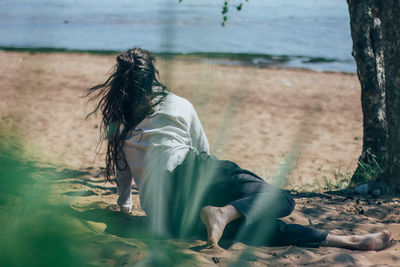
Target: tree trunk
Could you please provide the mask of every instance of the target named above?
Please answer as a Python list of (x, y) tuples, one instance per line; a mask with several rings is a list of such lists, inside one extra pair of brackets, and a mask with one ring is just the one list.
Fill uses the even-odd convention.
[(379, 179), (389, 185), (396, 191), (400, 192), (400, 0), (382, 0), (382, 18), (385, 62), (384, 63), (386, 80), (385, 84), (386, 90), (386, 107), (388, 131), (388, 162), (386, 171)]
[(386, 167), (387, 151), (387, 130), (385, 100), (385, 85), (384, 50), (382, 36), (382, 26), (380, 16), (380, 3), (383, 1), (373, 0), (347, 0), (349, 5), (351, 29), (351, 33), (353, 41), (353, 56), (357, 64), (357, 72), (361, 85), (362, 92), (361, 96), (363, 116), (363, 150), (359, 160), (358, 166), (352, 178), (351, 183), (356, 184), (365, 181), (366, 177), (371, 175), (378, 176), (381, 170)]

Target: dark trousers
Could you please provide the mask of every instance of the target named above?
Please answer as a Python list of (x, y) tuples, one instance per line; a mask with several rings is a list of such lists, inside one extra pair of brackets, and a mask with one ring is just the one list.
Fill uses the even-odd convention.
[(169, 231), (176, 236), (184, 236), (197, 235), (206, 236), (206, 230), (199, 217), (201, 208), (208, 205), (220, 207), (231, 204), (243, 214), (243, 218), (231, 222), (225, 229), (223, 238), (234, 239), (251, 245), (288, 245), (319, 246), (327, 237), (328, 233), (296, 224), (287, 224), (278, 219), (288, 215), (293, 211), (295, 203), (291, 196), (286, 192), (266, 182), (252, 172), (242, 169), (235, 163), (218, 159), (205, 153), (198, 154), (190, 151), (183, 163), (175, 169), (172, 174), (165, 175), (164, 180), (163, 192), (165, 208), (169, 209), (167, 222)]

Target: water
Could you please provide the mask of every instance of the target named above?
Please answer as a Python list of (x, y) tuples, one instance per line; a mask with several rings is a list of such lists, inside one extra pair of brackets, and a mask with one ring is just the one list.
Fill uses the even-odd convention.
[[(320, 70), (354, 72), (356, 68), (351, 55), (351, 42), (348, 10), (346, 1), (312, 0), (252, 0), (244, 2), (242, 11), (238, 12), (233, 6), (241, 1), (230, 0), (229, 18), (226, 27), (221, 27), (222, 17), (221, 12), (223, 0), (184, 0), (180, 3), (176, 0), (9, 0), (0, 0), (0, 47), (47, 47), (86, 50), (123, 50), (133, 47), (141, 47), (157, 52), (174, 52), (178, 53), (209, 52), (226, 53), (227, 58), (231, 53), (260, 54), (276, 56), (286, 55), (285, 65)], [(260, 55), (251, 58), (247, 63), (254, 65), (268, 65)], [(229, 64), (243, 64), (247, 62), (235, 61), (225, 61)]]

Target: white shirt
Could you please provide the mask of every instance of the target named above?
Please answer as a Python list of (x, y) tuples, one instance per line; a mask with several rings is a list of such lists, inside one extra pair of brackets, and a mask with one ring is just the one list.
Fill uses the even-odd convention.
[(183, 162), (189, 150), (192, 149), (199, 153), (204, 151), (209, 153), (209, 144), (207, 138), (197, 114), (192, 104), (187, 100), (172, 93), (167, 93), (167, 95), (161, 103), (155, 108), (155, 112), (146, 118), (136, 126), (136, 131), (126, 139), (123, 149), (129, 168), (123, 171), (117, 170), (117, 182), (119, 195), (118, 204), (122, 206), (130, 209), (131, 205), (130, 200), (132, 177), (140, 190), (145, 180), (149, 177), (164, 170), (173, 171), (177, 166)]

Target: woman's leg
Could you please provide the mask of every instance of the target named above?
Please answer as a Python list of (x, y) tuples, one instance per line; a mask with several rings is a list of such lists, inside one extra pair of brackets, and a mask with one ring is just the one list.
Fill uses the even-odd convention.
[(207, 247), (218, 247), (218, 243), (223, 233), (225, 237), (231, 238), (244, 243), (252, 245), (272, 245), (277, 246), (296, 245), (316, 247), (320, 246), (326, 239), (329, 233), (322, 231), (316, 230), (312, 228), (296, 224), (287, 224), (280, 220), (271, 217), (266, 214), (263, 216), (258, 216), (249, 222), (239, 210), (229, 203), (228, 205), (222, 207), (206, 206), (201, 211), (201, 219), (207, 230)]
[[(385, 230), (377, 233), (361, 235), (354, 235), (342, 236), (330, 234), (304, 226), (296, 224), (287, 224), (279, 220), (268, 220), (264, 222), (258, 221), (246, 226), (242, 224), (242, 228), (235, 228), (235, 231), (242, 231), (243, 234), (239, 237), (242, 242), (253, 245), (263, 245), (268, 244), (281, 246), (290, 245), (298, 245), (316, 247), (322, 246), (331, 247), (336, 247), (368, 251), (376, 251), (384, 249), (390, 245), (390, 239), (391, 235), (390, 231)], [(242, 213), (232, 205), (229, 204), (223, 207), (206, 206), (201, 211), (201, 218), (207, 229), (207, 248), (220, 248), (218, 243), (226, 227), (229, 223), (242, 217)], [(271, 226), (266, 230), (265, 223)]]
[(384, 249), (390, 245), (391, 232), (387, 230), (382, 231), (377, 233), (361, 235), (354, 235), (342, 236), (329, 234), (325, 241), (323, 243), (324, 246), (332, 247), (336, 247), (368, 251), (378, 251)]
[[(238, 169), (222, 179), (216, 178), (207, 195), (206, 206), (201, 209), (201, 219), (206, 227), (208, 240), (207, 247), (217, 247), (225, 228), (230, 222), (235, 221), (228, 228), (224, 236), (234, 237), (243, 240), (258, 239), (262, 238), (263, 245), (271, 234), (266, 229), (275, 224), (275, 219), (289, 215), (294, 209), (295, 203), (289, 194), (284, 191), (264, 182), (263, 180), (252, 173), (245, 170)], [(274, 226), (270, 230), (275, 232)], [(234, 221), (240, 218), (242, 220)], [(253, 238), (250, 237), (255, 234)]]
[[(177, 233), (182, 234), (182, 229), (189, 229), (187, 232), (193, 233), (190, 229), (199, 229), (195, 226), (191, 227), (192, 224), (202, 221), (207, 231), (207, 243), (209, 247), (216, 247), (224, 231), (230, 236), (234, 233), (239, 233), (239, 239), (262, 241), (262, 244), (300, 245), (317, 246), (321, 245), (359, 248), (364, 247), (378, 249), (384, 246), (378, 244), (386, 244), (387, 234), (383, 234), (346, 238), (342, 238), (331, 234), (327, 240), (328, 233), (296, 224), (288, 224), (276, 219), (290, 214), (294, 208), (295, 203), (289, 194), (284, 191), (264, 182), (261, 178), (229, 161), (221, 161), (205, 154), (188, 156), (187, 160), (174, 173), (174, 196), (171, 202), (172, 211), (176, 214), (173, 218), (171, 225)], [(199, 204), (194, 205), (196, 199), (201, 199)], [(198, 214), (197, 220), (192, 214)], [(371, 244), (371, 239), (373, 244), (367, 246), (364, 244)]]
[(201, 209), (200, 216), (202, 221), (206, 227), (207, 231), (207, 248), (215, 247), (219, 248), (218, 243), (224, 231), (226, 226), (231, 222), (244, 216), (243, 214), (232, 205), (229, 204), (223, 207), (206, 206)]
[(385, 248), (389, 245), (390, 235), (390, 231), (384, 231), (373, 234), (361, 235), (341, 236), (329, 234), (327, 232), (296, 224), (287, 224), (280, 220), (275, 219), (289, 215), (294, 209), (295, 203), (291, 196), (286, 192), (267, 183), (255, 176), (250, 172), (244, 170), (232, 175), (224, 182), (228, 184), (216, 184), (215, 190), (210, 190), (211, 196), (222, 195), (227, 195), (222, 188), (229, 188), (230, 196), (230, 204), (221, 207), (209, 205), (204, 207), (201, 211), (201, 219), (207, 230), (207, 247), (218, 247), (218, 243), (227, 225), (236, 220), (236, 225), (227, 231), (235, 231), (227, 236), (236, 236), (236, 238), (247, 243), (258, 245), (264, 245), (268, 244), (277, 245), (296, 245), (317, 247), (321, 246), (338, 247), (362, 250), (380, 250)]

